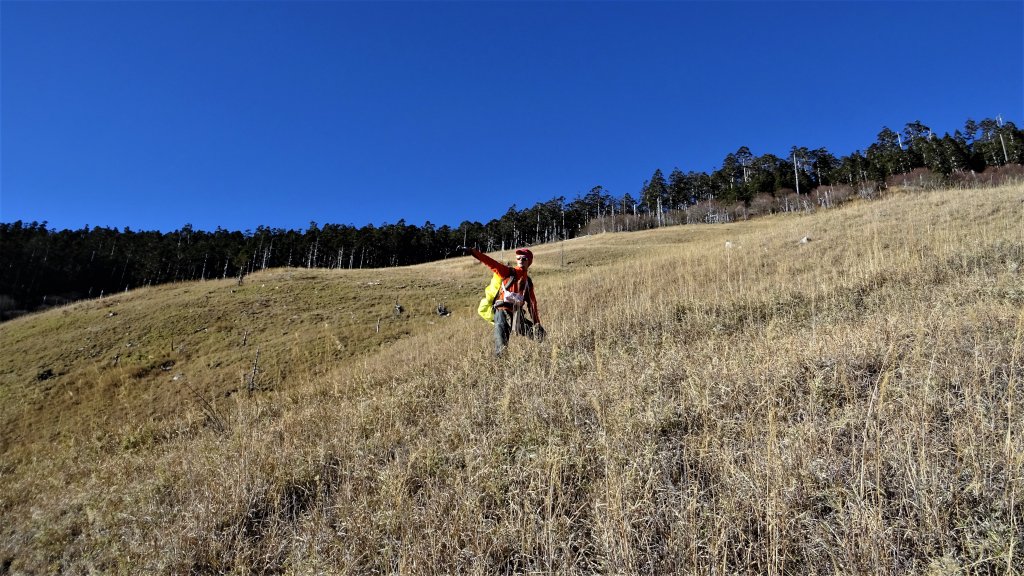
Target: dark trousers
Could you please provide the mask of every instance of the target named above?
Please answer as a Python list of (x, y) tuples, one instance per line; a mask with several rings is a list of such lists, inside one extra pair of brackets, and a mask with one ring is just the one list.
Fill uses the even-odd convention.
[[(494, 330), (495, 354), (500, 355), (506, 347), (510, 336), (512, 332), (512, 316), (510, 311), (506, 309), (496, 309), (494, 319)], [(524, 317), (521, 321), (518, 335), (534, 338), (533, 322)]]

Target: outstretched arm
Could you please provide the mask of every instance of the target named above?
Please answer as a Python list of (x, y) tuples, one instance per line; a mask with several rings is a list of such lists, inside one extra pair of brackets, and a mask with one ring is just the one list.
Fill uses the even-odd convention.
[(469, 251), (472, 256), (490, 268), (493, 272), (498, 274), (503, 278), (508, 277), (510, 273), (510, 268), (485, 254), (474, 248), (470, 248)]

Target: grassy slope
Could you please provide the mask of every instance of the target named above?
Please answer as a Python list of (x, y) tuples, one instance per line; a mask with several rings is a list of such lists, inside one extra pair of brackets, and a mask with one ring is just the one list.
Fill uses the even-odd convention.
[[(550, 340), (543, 345), (515, 340), (504, 360), (491, 360), (488, 328), (472, 312), (488, 272), (469, 259), (376, 271), (273, 270), (234, 281), (185, 284), (141, 290), (0, 324), (1, 563), (17, 571), (307, 572), (672, 572), (1019, 573), (1024, 571), (1021, 389), (1024, 319), (1024, 187), (994, 189), (899, 195), (816, 214), (778, 216), (724, 226), (693, 226), (586, 238), (538, 248), (535, 276)], [(258, 389), (250, 396), (245, 385), (259, 348)], [(446, 319), (432, 314), (438, 300), (456, 311)], [(400, 318), (391, 311), (396, 298), (408, 309)]]
[[(295, 375), (324, 370), (333, 363), (350, 359), (444, 320), (433, 314), (437, 302), (456, 300), (463, 305), (476, 294), (478, 281), (465, 261), (458, 265), (438, 265), (387, 271), (274, 270), (249, 276), (241, 286), (234, 280), (182, 284), (143, 289), (97, 301), (83, 302), (54, 312), (3, 325), (0, 341), (5, 353), (0, 360), (0, 416), (4, 451), (19, 457), (34, 441), (59, 442), (92, 430), (101, 436), (129, 422), (170, 421), (200, 397), (214, 400), (247, 391), (258, 348), (260, 352), (256, 385), (263, 389), (289, 389)], [(311, 353), (332, 361), (317, 366), (309, 361)], [(396, 300), (409, 311), (395, 315)], [(48, 369), (54, 377), (39, 379)]]

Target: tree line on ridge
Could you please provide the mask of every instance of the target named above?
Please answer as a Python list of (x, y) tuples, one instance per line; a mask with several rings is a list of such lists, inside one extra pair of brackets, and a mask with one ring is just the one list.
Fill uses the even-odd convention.
[(236, 277), (271, 267), (368, 268), (408, 265), (447, 258), (458, 245), (475, 245), (486, 251), (544, 243), (608, 230), (634, 230), (669, 224), (728, 221), (760, 213), (830, 204), (855, 194), (870, 193), (894, 184), (930, 186), (995, 184), (1006, 178), (1024, 176), (1024, 132), (1002, 118), (966, 121), (963, 128), (939, 137), (919, 121), (908, 123), (900, 133), (885, 127), (865, 150), (838, 157), (823, 148), (792, 147), (784, 157), (768, 153), (756, 157), (746, 145), (725, 156), (720, 167), (708, 173), (673, 169), (667, 178), (658, 168), (637, 192), (617, 197), (599, 185), (569, 201), (562, 195), (521, 210), (512, 205), (505, 214), (486, 223), (463, 221), (458, 227), (408, 224), (403, 219), (393, 224), (356, 226), (312, 222), (305, 231), (258, 226), (255, 231), (195, 230), (190, 224), (170, 233), (99, 227), (68, 230), (51, 230), (45, 222), (0, 223), (0, 321), (43, 308), (139, 287), (171, 282)]

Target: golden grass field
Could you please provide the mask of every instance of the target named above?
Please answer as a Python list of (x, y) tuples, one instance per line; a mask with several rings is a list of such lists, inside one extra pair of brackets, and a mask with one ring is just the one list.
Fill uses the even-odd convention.
[[(490, 271), (469, 257), (410, 267), (376, 270), (271, 269), (245, 278), (146, 288), (20, 318), (0, 325), (0, 574), (1024, 574), (1024, 185), (992, 189), (904, 192), (814, 213), (777, 215), (729, 225), (691, 225), (632, 233), (606, 234), (535, 247), (534, 277), (548, 340), (542, 344), (515, 338), (501, 360), (492, 357), (491, 328), (474, 314)], [(448, 318), (434, 314), (439, 301), (454, 311)]]

